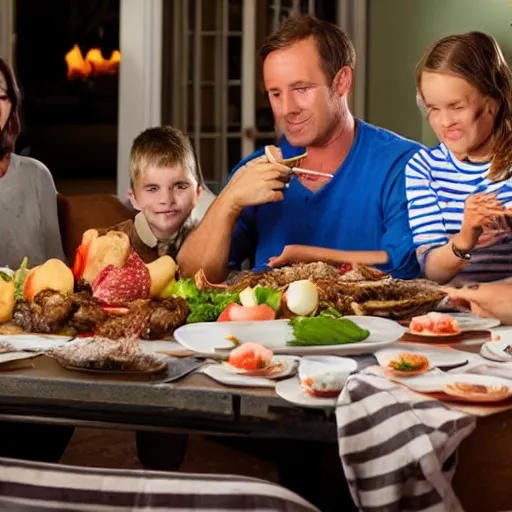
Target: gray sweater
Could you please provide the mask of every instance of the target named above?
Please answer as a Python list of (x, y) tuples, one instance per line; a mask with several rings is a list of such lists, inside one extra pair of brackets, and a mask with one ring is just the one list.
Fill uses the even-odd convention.
[(28, 259), (28, 266), (31, 268), (42, 263), (51, 258), (56, 258), (65, 261), (58, 223), (56, 189), (51, 174), (45, 165), (35, 159), (13, 154), (6, 174), (0, 180), (0, 266), (8, 266), (13, 269), (17, 269), (25, 255)]

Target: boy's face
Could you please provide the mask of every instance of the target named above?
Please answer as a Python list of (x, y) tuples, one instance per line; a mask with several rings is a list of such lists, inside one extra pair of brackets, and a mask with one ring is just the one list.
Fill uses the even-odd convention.
[(133, 195), (131, 201), (133, 206), (144, 213), (149, 225), (155, 236), (159, 239), (166, 239), (176, 232), (187, 219), (196, 204), (201, 188), (191, 173), (181, 166), (171, 167), (163, 167), (149, 166), (140, 173), (134, 185)]

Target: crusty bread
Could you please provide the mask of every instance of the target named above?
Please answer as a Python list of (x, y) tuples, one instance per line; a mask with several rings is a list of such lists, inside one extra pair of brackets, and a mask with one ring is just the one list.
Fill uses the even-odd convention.
[(129, 238), (126, 234), (119, 231), (110, 231), (101, 236), (95, 236), (90, 230), (84, 233), (83, 240), (84, 245), (90, 243), (86, 258), (85, 266), (82, 277), (86, 282), (93, 283), (103, 268), (109, 265), (119, 268), (123, 266), (129, 256), (130, 250), (130, 242)]
[(168, 285), (174, 281), (177, 268), (176, 262), (169, 255), (164, 255), (153, 262), (146, 265), (150, 273), (151, 282), (150, 297), (158, 297), (167, 285)]

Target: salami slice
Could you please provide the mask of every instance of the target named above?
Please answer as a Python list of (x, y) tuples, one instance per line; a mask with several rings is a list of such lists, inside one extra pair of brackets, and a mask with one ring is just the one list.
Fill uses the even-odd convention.
[(102, 270), (94, 282), (92, 288), (94, 297), (106, 305), (121, 305), (127, 302), (139, 299), (145, 299), (149, 298), (150, 286), (151, 283), (149, 270), (135, 251), (131, 250), (130, 254), (126, 262), (122, 267), (118, 268), (113, 265), (109, 265)]

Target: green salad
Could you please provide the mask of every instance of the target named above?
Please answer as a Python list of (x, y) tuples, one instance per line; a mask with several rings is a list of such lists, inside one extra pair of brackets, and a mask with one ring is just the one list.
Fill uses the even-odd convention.
[(351, 320), (343, 318), (336, 318), (333, 316), (324, 315), (315, 317), (298, 317), (291, 319), (289, 323), (293, 330), (294, 340), (288, 342), (287, 345), (298, 346), (335, 345), (353, 343), (362, 341), (368, 338), (370, 334), (369, 331), (360, 327)]

